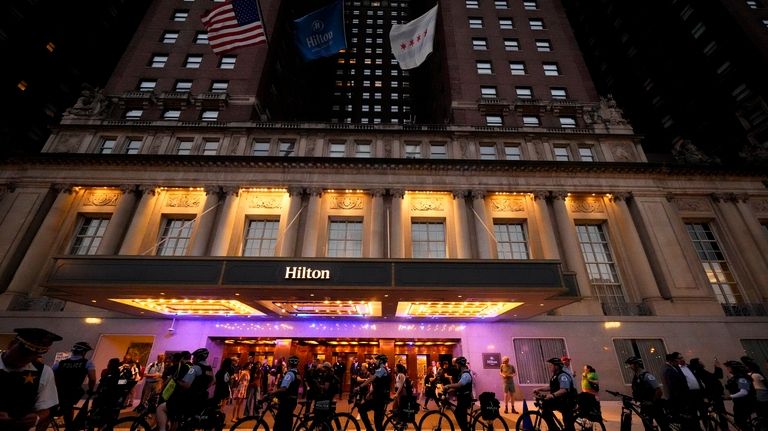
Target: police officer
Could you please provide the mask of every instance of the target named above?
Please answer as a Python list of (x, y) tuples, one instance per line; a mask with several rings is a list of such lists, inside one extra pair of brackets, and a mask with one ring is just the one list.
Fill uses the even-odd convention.
[(543, 394), (544, 401), (542, 405), (545, 420), (550, 429), (558, 429), (553, 419), (553, 411), (557, 411), (561, 412), (565, 431), (574, 431), (574, 411), (577, 391), (571, 374), (564, 370), (564, 363), (560, 358), (554, 357), (546, 361), (552, 374), (548, 388), (541, 388), (534, 391), (535, 395), (542, 396)]
[(455, 363), (459, 371), (457, 382), (445, 386), (444, 389), (448, 391), (455, 391), (457, 402), (454, 412), (455, 419), (461, 431), (466, 431), (469, 429), (468, 418), (468, 413), (473, 402), (472, 397), (472, 374), (468, 366), (467, 360), (464, 356), (456, 358)]
[[(206, 362), (210, 352), (205, 348), (196, 349), (192, 354), (193, 364), (177, 384), (177, 387), (170, 401), (160, 405), (157, 409), (157, 418), (159, 431), (165, 431), (169, 416), (168, 404), (176, 398), (178, 403), (172, 402), (170, 414), (174, 416), (178, 413), (185, 414), (192, 414), (199, 413), (204, 408), (208, 398), (208, 388), (214, 383), (214, 375), (212, 367)], [(178, 405), (181, 411), (175, 412), (173, 406)]]
[(84, 393), (82, 386), (86, 376), (88, 379), (88, 394), (92, 395), (96, 384), (96, 375), (95, 366), (92, 361), (85, 358), (86, 353), (93, 349), (87, 342), (82, 341), (74, 344), (71, 350), (71, 356), (58, 362), (53, 367), (59, 400), (59, 409), (63, 417), (67, 428), (71, 427), (73, 407), (80, 400)]
[(625, 360), (634, 374), (632, 381), (632, 396), (640, 405), (640, 412), (644, 417), (642, 421), (646, 431), (651, 431), (654, 429), (653, 424), (654, 419), (662, 430), (668, 430), (668, 425), (661, 405), (662, 401), (663, 391), (661, 385), (655, 377), (649, 372), (644, 370), (644, 365), (642, 359), (636, 356), (630, 356)]
[(385, 417), (385, 410), (390, 401), (391, 376), (387, 367), (387, 363), (388, 359), (386, 355), (380, 354), (375, 357), (376, 363), (376, 368), (369, 378), (362, 382), (361, 386), (372, 384), (370, 391), (369, 398), (364, 401), (359, 408), (361, 419), (367, 431), (374, 431), (368, 416), (368, 411), (373, 410), (374, 414), (374, 423), (376, 431), (383, 431), (383, 424)]
[(52, 343), (63, 339), (59, 336), (41, 328), (20, 328), (14, 330), (17, 334), (7, 350), (0, 355), (0, 405), (0, 429), (11, 431), (25, 431), (35, 428), (39, 431), (45, 430), (49, 422), (50, 408), (59, 403), (52, 369), (36, 359), (48, 351)]
[(272, 395), (277, 397), (279, 402), (277, 413), (275, 417), (274, 431), (290, 431), (293, 426), (293, 412), (297, 404), (299, 388), (301, 385), (301, 380), (298, 374), (297, 368), (299, 363), (299, 358), (296, 356), (290, 356), (287, 361), (287, 365), (288, 369), (283, 377), (279, 387)]
[(730, 377), (727, 381), (725, 387), (730, 394), (725, 398), (733, 400), (733, 408), (734, 420), (736, 424), (740, 429), (745, 430), (750, 429), (750, 418), (755, 408), (756, 396), (754, 387), (751, 379), (748, 374), (748, 370), (746, 366), (740, 362), (736, 361), (726, 361), (724, 365)]

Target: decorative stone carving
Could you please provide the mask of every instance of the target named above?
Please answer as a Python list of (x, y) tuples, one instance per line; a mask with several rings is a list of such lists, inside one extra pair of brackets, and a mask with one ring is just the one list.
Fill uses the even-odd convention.
[(633, 196), (631, 192), (616, 192), (611, 195), (611, 201), (615, 202), (618, 201), (626, 201), (632, 198)]
[(137, 187), (138, 193), (143, 194), (151, 195), (153, 196), (157, 194), (157, 190), (158, 186), (154, 185), (140, 185)]
[(86, 195), (84, 199), (83, 205), (88, 206), (116, 206), (119, 199), (122, 195), (122, 193), (117, 191), (111, 190), (97, 190), (93, 191), (89, 191)]
[(369, 191), (369, 192), (372, 197), (377, 198), (383, 197), (386, 193), (386, 190), (384, 189), (373, 189)]
[(392, 143), (391, 141), (387, 141), (384, 143), (384, 147), (385, 157), (390, 158), (392, 157)]
[(550, 198), (551, 198), (551, 192), (547, 191), (534, 191), (533, 194), (534, 200), (546, 200)]
[(389, 190), (390, 196), (391, 194), (393, 198), (397, 198), (401, 199), (403, 198), (405, 193), (403, 189), (391, 189)]
[(525, 198), (521, 197), (509, 197), (500, 196), (494, 197), (490, 200), (491, 212), (521, 212), (525, 211)]
[(452, 195), (454, 199), (462, 199), (466, 197), (468, 193), (466, 190), (455, 190), (457, 191), (452, 191)]
[(311, 188), (307, 189), (307, 194), (311, 197), (318, 197), (322, 195), (324, 189), (315, 187), (316, 188)]
[(623, 161), (632, 161), (633, 157), (632, 156), (632, 149), (630, 145), (618, 145), (613, 148), (612, 152), (615, 161), (625, 162)]
[(754, 199), (754, 198), (749, 200), (749, 205), (755, 213), (768, 213), (768, 199)]
[(364, 209), (364, 201), (362, 197), (358, 196), (351, 196), (344, 195), (340, 196), (333, 196), (330, 202), (330, 208), (333, 209), (349, 210), (358, 209)]
[(222, 194), (225, 196), (231, 196), (238, 197), (240, 193), (241, 188), (236, 186), (235, 187), (229, 186), (231, 187), (222, 187)]
[(60, 193), (71, 194), (74, 192), (74, 186), (70, 184), (56, 184), (52, 185), (53, 190), (54, 190)]
[(483, 190), (472, 190), (471, 192), (471, 196), (473, 200), (482, 200), (485, 198), (486, 194), (487, 193)]
[(674, 158), (680, 163), (698, 165), (704, 165), (719, 164), (720, 160), (716, 158), (710, 157), (705, 154), (694, 145), (690, 140), (680, 139), (673, 146), (671, 151)]
[(166, 200), (166, 207), (172, 207), (177, 208), (184, 207), (188, 208), (200, 206), (202, 202), (202, 198), (201, 194), (195, 193), (169, 193)]
[(679, 211), (684, 211), (699, 212), (709, 210), (709, 207), (706, 201), (702, 199), (692, 198), (686, 198), (682, 199), (675, 199), (674, 202), (677, 207)]
[(106, 111), (109, 104), (108, 100), (104, 95), (102, 89), (98, 88), (94, 88), (87, 85), (84, 85), (80, 96), (76, 102), (75, 105), (65, 111), (64, 116), (67, 117), (102, 117)]
[(304, 188), (295, 186), (291, 186), (287, 188), (288, 193), (290, 197), (300, 197), (304, 192)]
[(282, 199), (275, 196), (270, 196), (256, 195), (254, 196), (250, 196), (247, 202), (248, 209), (249, 208), (274, 209), (278, 209), (282, 208)]
[(74, 153), (78, 152), (81, 143), (83, 138), (83, 134), (69, 133), (61, 133), (56, 140), (56, 151), (63, 153)]
[(588, 198), (573, 198), (568, 200), (568, 204), (570, 212), (579, 213), (601, 213), (605, 212), (604, 204), (602, 199), (590, 197)]
[(627, 122), (623, 115), (622, 111), (618, 106), (612, 95), (610, 94), (605, 98), (601, 97), (595, 116), (596, 120), (606, 125), (627, 125)]
[(3, 183), (5, 184), (0, 184), (0, 194), (11, 193), (13, 193), (16, 189), (16, 184), (14, 183)]
[(221, 188), (218, 186), (207, 186), (203, 188), (207, 196), (221, 193)]
[(442, 199), (432, 197), (424, 198), (415, 198), (411, 200), (411, 210), (416, 211), (444, 211), (443, 203)]
[(564, 191), (552, 191), (554, 192), (550, 192), (550, 197), (554, 200), (565, 200), (566, 197), (568, 197), (568, 193)]

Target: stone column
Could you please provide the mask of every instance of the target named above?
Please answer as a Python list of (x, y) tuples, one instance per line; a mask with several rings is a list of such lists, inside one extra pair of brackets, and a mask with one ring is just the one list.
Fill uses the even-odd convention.
[(386, 230), (386, 218), (383, 197), (385, 190), (381, 189), (375, 189), (370, 192), (371, 196), (371, 225), (370, 250), (369, 257), (374, 258), (380, 258), (384, 257), (384, 238)]
[[(718, 193), (713, 193), (712, 198), (716, 203), (717, 210), (722, 216), (717, 218), (727, 229), (729, 236), (739, 251), (739, 253), (753, 280), (758, 292), (762, 296), (761, 300), (768, 298), (768, 271), (766, 271), (766, 266), (765, 261), (756, 250), (760, 250), (759, 249), (737, 207), (736, 203), (739, 199), (736, 194), (730, 193), (726, 194)], [(749, 295), (745, 295), (745, 303), (750, 301)]]
[(280, 256), (285, 257), (293, 257), (296, 253), (296, 244), (298, 236), (299, 220), (298, 216), (302, 206), (303, 188), (297, 187), (289, 187), (288, 192), (290, 200), (287, 216), (286, 226), (284, 231), (280, 248)]
[(754, 213), (748, 203), (749, 197), (748, 195), (739, 195), (735, 201), (735, 204), (744, 221), (745, 227), (750, 231), (751, 235), (754, 239), (760, 254), (766, 261), (766, 266), (768, 266), (768, 239), (765, 234), (765, 230), (761, 225), (758, 218)]
[(453, 191), (453, 198), (456, 229), (456, 241), (457, 257), (461, 259), (467, 259), (472, 257), (471, 246), (468, 226), (466, 201), (467, 191), (459, 190), (461, 191)]
[(389, 243), (389, 252), (388, 257), (393, 258), (401, 258), (405, 257), (404, 252), (404, 240), (403, 213), (404, 191), (405, 190), (398, 189), (389, 191), (392, 196), (390, 216)]
[(484, 200), (485, 196), (485, 191), (477, 190), (471, 191), (474, 225), (477, 238), (478, 254), (478, 259), (493, 259), (496, 248), (496, 242), (493, 231), (492, 221), (488, 219)]
[(225, 196), (224, 202), (219, 214), (211, 247), (211, 256), (227, 256), (230, 243), (233, 226), (233, 221), (237, 210), (239, 199), (239, 187), (222, 188)]
[(302, 257), (317, 257), (318, 230), (320, 223), (322, 189), (318, 188), (308, 189), (309, 199), (307, 210), (302, 249)]
[(72, 207), (77, 194), (70, 185), (55, 185), (54, 189), (58, 194), (53, 204), (48, 211), (43, 221), (6, 290), (3, 295), (8, 301), (2, 300), (3, 305), (7, 307), (13, 297), (26, 296), (30, 293), (35, 291), (44, 268), (46, 268), (52, 255), (55, 254), (54, 247), (63, 223)]
[(551, 194), (547, 191), (538, 191), (533, 193), (534, 204), (536, 212), (535, 214), (537, 221), (537, 230), (541, 244), (542, 249), (540, 258), (547, 259), (561, 259), (560, 253), (557, 246), (558, 242), (555, 233), (555, 228), (547, 201)]
[(617, 218), (616, 223), (619, 230), (626, 254), (627, 262), (631, 262), (627, 267), (632, 275), (637, 292), (643, 301), (650, 299), (661, 300), (661, 294), (655, 279), (641, 240), (626, 202), (631, 197), (631, 193), (620, 193), (612, 194), (611, 201), (614, 203), (617, 210)]
[(144, 236), (145, 231), (157, 199), (157, 186), (139, 186), (138, 191), (142, 196), (131, 221), (118, 254), (125, 255), (139, 255), (143, 250), (140, 250)]
[(117, 253), (119, 249), (120, 241), (127, 228), (130, 217), (134, 209), (137, 199), (135, 186), (131, 185), (125, 185), (120, 188), (123, 193), (118, 202), (110, 219), (99, 247), (97, 251), (98, 255), (113, 255)]
[(198, 217), (198, 227), (189, 255), (194, 256), (206, 256), (208, 252), (208, 246), (211, 236), (217, 211), (214, 208), (220, 203), (220, 188), (217, 186), (210, 186), (205, 188), (206, 198), (202, 212)]
[(560, 240), (562, 247), (564, 262), (567, 269), (576, 273), (577, 280), (580, 292), (582, 296), (589, 297), (593, 295), (591, 285), (581, 251), (574, 224), (571, 219), (568, 212), (565, 201), (567, 194), (566, 192), (552, 192), (552, 199), (555, 219)]

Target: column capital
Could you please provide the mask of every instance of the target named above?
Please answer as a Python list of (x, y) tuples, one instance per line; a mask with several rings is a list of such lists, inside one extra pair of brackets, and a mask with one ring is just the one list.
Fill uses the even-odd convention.
[(379, 198), (383, 197), (386, 193), (386, 189), (382, 189), (376, 188), (378, 189), (371, 189), (369, 192), (369, 193), (372, 197)]
[(551, 191), (550, 194), (551, 199), (556, 200), (563, 200), (568, 196), (568, 192), (564, 191)]
[(289, 186), (287, 189), (289, 196), (293, 197), (295, 196), (299, 196), (303, 195), (304, 191), (304, 187), (294, 186)]
[(738, 196), (734, 193), (719, 193), (711, 193), (711, 197), (714, 202), (721, 203), (734, 202), (738, 202)]
[(0, 193), (13, 193), (16, 189), (16, 184), (12, 182), (10, 182), (6, 183), (0, 184)]
[(451, 192), (454, 199), (461, 199), (465, 198), (468, 194), (468, 191), (466, 190), (455, 190)]
[(221, 193), (221, 187), (219, 186), (214, 186), (208, 185), (204, 187), (204, 189), (206, 196), (211, 195), (215, 195)]
[(224, 186), (226, 187), (221, 187), (222, 193), (225, 197), (230, 196), (238, 197), (240, 192), (241, 188), (240, 186)]
[(633, 198), (633, 196), (632, 192), (616, 192), (611, 194), (610, 199), (613, 202), (618, 202), (623, 201), (625, 202)]
[(153, 196), (157, 194), (158, 192), (158, 186), (156, 185), (140, 185), (136, 188), (139, 194), (144, 194)]
[(541, 190), (537, 191), (532, 192), (532, 193), (534, 200), (542, 200), (544, 201), (549, 199), (553, 196), (552, 195), (550, 191), (546, 191)]
[(403, 198), (405, 193), (404, 189), (389, 189), (389, 194), (394, 198), (398, 198), (402, 199)]
[(122, 184), (124, 185), (120, 185), (116, 188), (119, 190), (124, 194), (136, 192), (137, 188), (138, 187), (134, 184)]
[(53, 190), (59, 193), (70, 194), (74, 193), (74, 186), (71, 184), (58, 183), (51, 186)]
[(735, 194), (736, 202), (740, 202), (745, 203), (749, 201), (750, 197), (750, 195), (746, 193), (738, 193), (740, 194)]
[(319, 187), (313, 187), (307, 189), (307, 194), (311, 197), (318, 197), (322, 195), (323, 191), (323, 189)]
[(483, 200), (485, 197), (487, 193), (485, 190), (472, 190), (470, 193), (473, 200)]

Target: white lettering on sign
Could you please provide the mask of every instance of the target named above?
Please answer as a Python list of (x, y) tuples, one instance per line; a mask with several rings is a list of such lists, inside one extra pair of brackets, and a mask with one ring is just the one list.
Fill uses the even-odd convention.
[(285, 267), (284, 279), (330, 279), (330, 270), (326, 269), (321, 270), (303, 266), (293, 266), (289, 267)]

